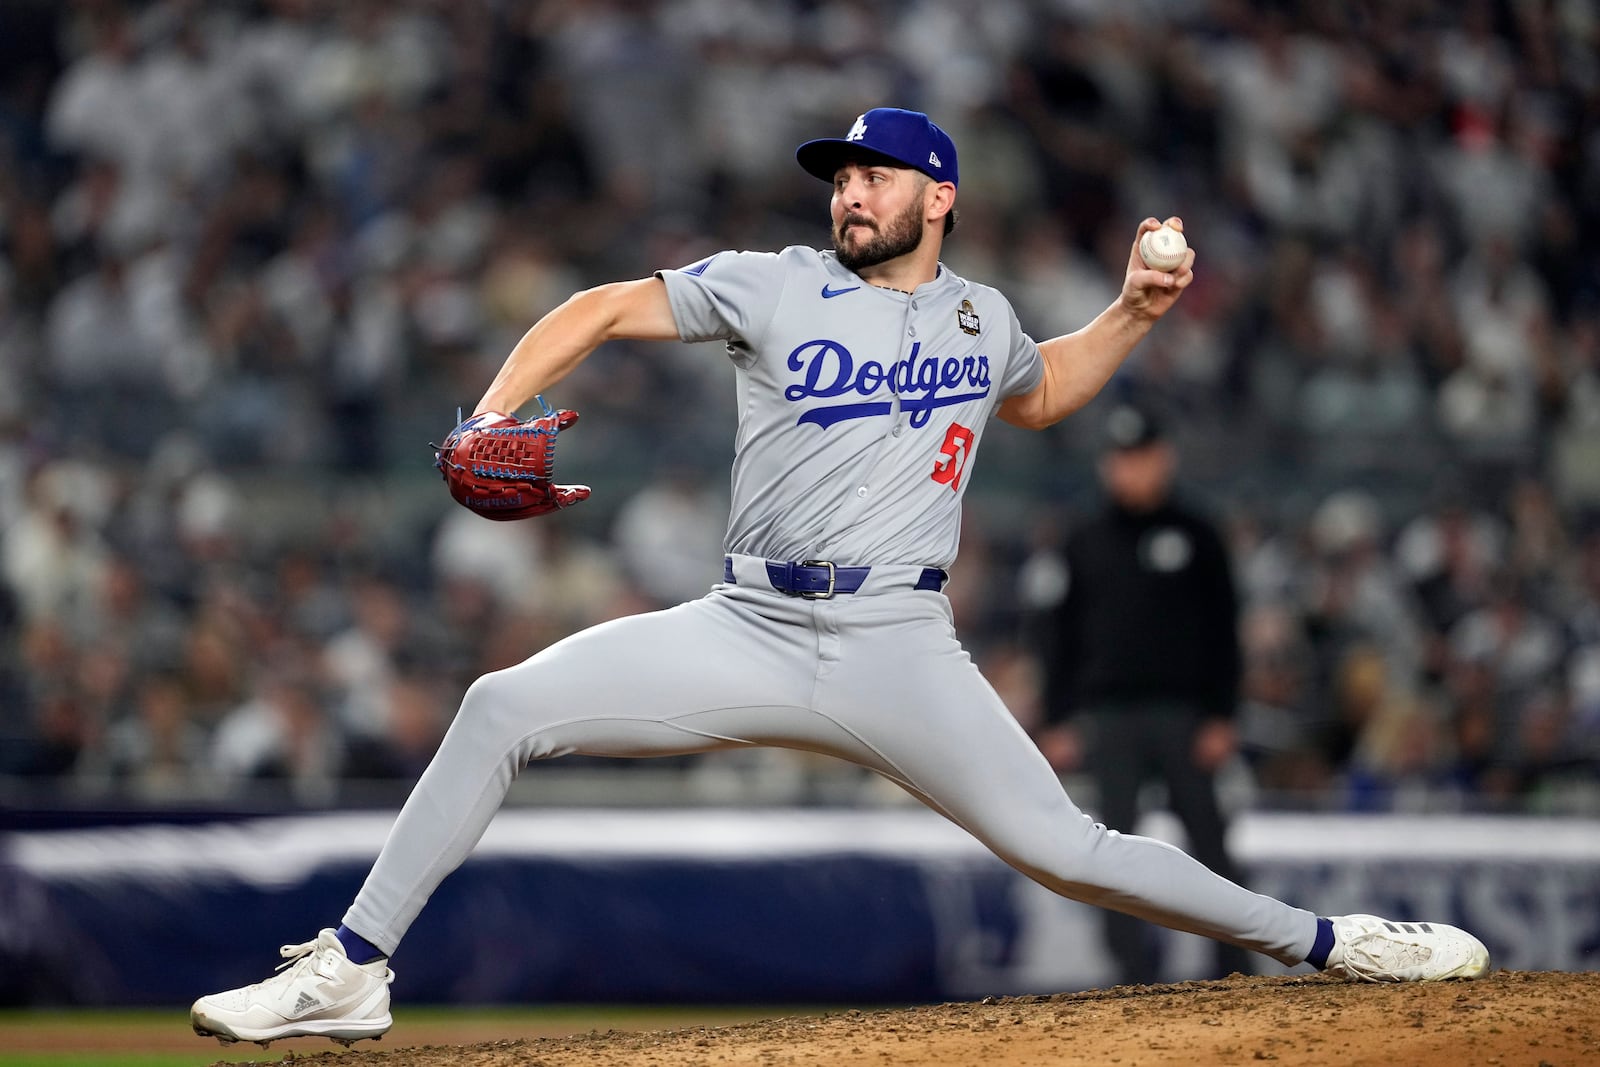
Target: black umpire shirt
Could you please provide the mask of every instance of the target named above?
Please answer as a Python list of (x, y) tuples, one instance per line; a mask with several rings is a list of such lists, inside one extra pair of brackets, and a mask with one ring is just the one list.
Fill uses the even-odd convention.
[(1172, 702), (1192, 706), (1204, 717), (1231, 718), (1235, 711), (1240, 668), (1236, 595), (1227, 551), (1219, 533), (1207, 518), (1170, 499), (1153, 512), (1134, 513), (1112, 505), (1071, 533), (1065, 546), (1069, 585), (1046, 637), (1047, 721), (1058, 724), (1082, 708)]

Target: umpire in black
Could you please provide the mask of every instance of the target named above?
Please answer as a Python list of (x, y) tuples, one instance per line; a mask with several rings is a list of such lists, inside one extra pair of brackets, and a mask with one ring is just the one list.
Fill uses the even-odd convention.
[[(1165, 783), (1170, 808), (1188, 831), (1188, 852), (1218, 873), (1239, 881), (1224, 845), (1225, 826), (1215, 797), (1214, 774), (1236, 751), (1235, 715), (1240, 671), (1237, 598), (1225, 542), (1210, 520), (1173, 497), (1177, 453), (1152, 408), (1125, 403), (1109, 411), (1098, 469), (1106, 495), (1105, 507), (1069, 533), (1065, 546), (1067, 589), (1043, 633), (1046, 697), (1040, 747), (1058, 770), (1083, 769), (1098, 786), (1100, 816), (1108, 828), (1131, 833), (1137, 823), (1140, 788), (1150, 780)], [(1150, 927), (1138, 919), (1107, 912), (1107, 942), (1127, 984), (1158, 981)], [(1219, 972), (1251, 971), (1247, 952), (1219, 944)]]

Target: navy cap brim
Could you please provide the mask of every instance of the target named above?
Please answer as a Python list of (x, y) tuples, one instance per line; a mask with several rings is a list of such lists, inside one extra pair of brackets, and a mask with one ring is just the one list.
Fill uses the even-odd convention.
[[(925, 169), (885, 153), (868, 148), (859, 143), (840, 138), (827, 138), (809, 141), (799, 146), (796, 151), (797, 162), (807, 173), (831, 185), (840, 167), (846, 163), (853, 161), (887, 165), (927, 173)], [(947, 180), (931, 175), (937, 181)]]

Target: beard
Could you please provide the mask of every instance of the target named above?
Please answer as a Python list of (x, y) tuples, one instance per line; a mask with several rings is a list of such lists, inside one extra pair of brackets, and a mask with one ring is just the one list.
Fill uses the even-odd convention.
[[(902, 212), (889, 220), (881, 229), (863, 217), (847, 214), (833, 232), (834, 246), (839, 263), (850, 270), (856, 271), (883, 263), (915, 251), (923, 241), (924, 231), (921, 200), (917, 198)], [(859, 223), (873, 228), (874, 233), (868, 238), (848, 246), (846, 242), (848, 226)]]

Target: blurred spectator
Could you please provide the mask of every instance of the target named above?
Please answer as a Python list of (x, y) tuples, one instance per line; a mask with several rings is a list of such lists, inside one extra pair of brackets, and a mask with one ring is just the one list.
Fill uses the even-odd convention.
[(286, 662), (264, 672), (249, 700), (227, 712), (218, 725), (206, 761), (225, 782), (282, 781), (296, 800), (324, 803), (333, 799), (345, 756), (346, 741), (325, 711), (318, 684), (304, 666)]
[(1332, 494), (1318, 506), (1310, 521), (1310, 536), (1314, 554), (1311, 577), (1305, 591), (1305, 608), (1313, 649), (1322, 679), (1330, 679), (1351, 645), (1370, 643), (1381, 650), (1393, 678), (1416, 678), (1423, 661), (1422, 637), (1411, 596), (1384, 552), (1384, 517), (1375, 499), (1365, 492), (1350, 490)]
[(173, 667), (180, 657), (185, 625), (183, 614), (169, 602), (151, 594), (137, 560), (119, 553), (108, 556), (92, 608), (76, 620), (75, 638), (83, 647), (103, 649), (125, 657), (133, 670), (140, 671)]
[(1600, 532), (1592, 532), (1582, 544), (1578, 568), (1579, 580), (1566, 617), (1574, 649), (1566, 664), (1565, 684), (1570, 697), (1576, 751), (1592, 760), (1600, 758)]
[(1279, 803), (1296, 793), (1304, 800), (1332, 787), (1336, 766), (1321, 744), (1321, 723), (1316, 707), (1310, 650), (1297, 615), (1284, 602), (1263, 602), (1247, 607), (1240, 624), (1243, 662), (1239, 724), (1239, 747), (1257, 786)]
[(111, 501), (112, 489), (108, 472), (91, 464), (62, 460), (42, 467), (31, 481), (26, 511), (5, 531), (3, 547), (4, 575), (17, 597), (23, 616), (31, 620), (52, 619), (72, 623), (89, 614), (107, 564), (107, 550), (99, 530)]
[(384, 737), (391, 729), (388, 695), (396, 675), (396, 657), (409, 635), (408, 614), (403, 592), (391, 583), (372, 575), (357, 579), (351, 592), (353, 625), (331, 637), (323, 652), (324, 667), (333, 690), (331, 694), (341, 727), (350, 734), (367, 737)]
[(247, 673), (246, 649), (238, 635), (210, 631), (197, 623), (192, 625), (186, 636), (180, 668), (188, 689), (192, 713), (204, 726), (213, 727), (228, 713), (231, 706), (242, 697)]
[(542, 631), (541, 646), (608, 619), (647, 610), (647, 603), (627, 580), (620, 560), (601, 546), (575, 534), (566, 526), (553, 523), (546, 532), (542, 575), (536, 600), (526, 606), (534, 613)]
[(207, 786), (212, 769), (207, 760), (206, 732), (190, 713), (188, 694), (181, 677), (174, 672), (165, 671), (147, 675), (134, 693), (132, 713), (112, 725), (108, 731), (106, 755), (110, 777), (131, 796), (144, 802), (183, 801), (191, 799)]
[(1346, 807), (1358, 811), (1395, 811), (1424, 810), (1437, 805), (1440, 792), (1449, 788), (1448, 774), (1451, 748), (1448, 730), (1436, 704), (1412, 695), (1390, 693), (1363, 726), (1352, 757), (1348, 778)]
[(1581, 735), (1565, 692), (1557, 687), (1542, 691), (1523, 708), (1510, 771), (1510, 787), (1525, 810), (1540, 813), (1562, 813), (1592, 809), (1592, 798), (1600, 779), (1600, 767), (1594, 759), (1593, 735), (1586, 739)]
[[(1565, 648), (1559, 628), (1530, 602), (1528, 583), (1508, 570), (1493, 576), (1486, 604), (1466, 615), (1450, 630), (1450, 654), (1457, 663), (1482, 666), (1493, 679), (1500, 713), (1509, 720), (1520, 714), (1523, 704), (1543, 687), (1553, 682)], [(1509, 731), (1513, 723), (1507, 720), (1503, 727)]]
[(141, 104), (136, 63), (137, 53), (132, 22), (120, 5), (108, 5), (90, 14), (89, 47), (71, 62), (54, 87), (45, 122), (54, 146), (69, 152), (136, 165), (156, 146), (142, 136), (149, 120)]
[(351, 739), (341, 772), (346, 780), (392, 780), (414, 782), (430, 762), (449, 724), (449, 710), (459, 698), (426, 673), (405, 664), (395, 671), (375, 696), (384, 706), (384, 729), (381, 735), (361, 735)]
[(710, 586), (721, 580), (721, 574), (708, 570), (707, 560), (714, 561), (721, 557), (727, 521), (727, 502), (683, 468), (677, 467), (663, 471), (654, 481), (631, 496), (618, 511), (612, 536), (625, 572), (635, 585), (660, 608), (703, 596)]
[[(1397, 771), (1400, 754), (1395, 734), (1404, 732), (1406, 723), (1415, 716), (1413, 692), (1393, 676), (1381, 650), (1370, 644), (1359, 642), (1347, 644), (1334, 668), (1327, 719), (1320, 723), (1318, 742), (1328, 767), (1352, 766), (1381, 772)], [(1369, 751), (1361, 751), (1364, 742)]]
[(28, 735), (9, 747), (7, 773), (28, 777), (69, 781), (75, 777), (86, 754), (98, 741), (95, 726), (78, 695), (70, 686), (61, 685), (36, 693), (33, 702), (33, 714)]
[(1447, 634), (1464, 617), (1487, 601), (1491, 576), (1506, 554), (1503, 526), (1487, 514), (1471, 510), (1464, 498), (1452, 492), (1439, 506), (1414, 517), (1400, 530), (1394, 549), (1395, 563), (1414, 591), (1426, 627), (1424, 673), (1433, 680), (1443, 676), (1448, 653)]
[(1426, 440), (1419, 431), (1425, 423), (1428, 399), (1414, 354), (1405, 335), (1405, 322), (1394, 307), (1374, 307), (1370, 332), (1355, 349), (1312, 370), (1302, 386), (1298, 402), (1303, 424), (1316, 442), (1320, 462), (1331, 469), (1342, 467), (1364, 469), (1383, 465), (1396, 449), (1426, 447)]
[(543, 567), (545, 529), (538, 523), (504, 523), (486, 519), (460, 508), (446, 513), (434, 534), (431, 549), (431, 567), (440, 582), (479, 584), (493, 601), (504, 607), (532, 602), (537, 595)]

